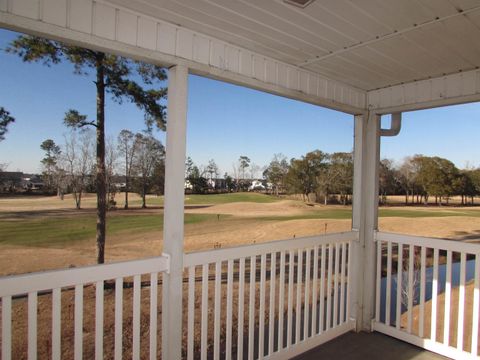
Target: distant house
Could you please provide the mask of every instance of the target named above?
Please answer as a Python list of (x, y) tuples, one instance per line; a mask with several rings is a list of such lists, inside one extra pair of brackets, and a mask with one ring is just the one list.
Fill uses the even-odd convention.
[(22, 180), (24, 176), (23, 172), (0, 172), (0, 191), (5, 192), (12, 192), (22, 187)]
[(252, 180), (251, 184), (248, 188), (248, 191), (261, 191), (267, 189), (261, 180)]
[(210, 189), (217, 190), (227, 190), (227, 183), (225, 179), (223, 178), (215, 178), (211, 179), (208, 179), (207, 182), (209, 186)]
[[(206, 188), (201, 191), (204, 191), (215, 192), (228, 190), (227, 189), (227, 183), (225, 179), (219, 178), (209, 178), (207, 179), (202, 177), (205, 185), (206, 183)], [(184, 189), (187, 191), (191, 191), (194, 189), (194, 185), (191, 180), (187, 179), (185, 179), (184, 185)]]
[(215, 179), (209, 178), (211, 179), (207, 179), (207, 182), (209, 189), (215, 189), (216, 187), (216, 179)]
[(42, 190), (44, 187), (44, 183), (42, 179), (39, 175), (31, 174), (33, 175), (27, 174), (26, 174), (22, 177), (21, 181), (22, 187), (25, 190), (29, 191), (38, 190)]
[(113, 185), (115, 186), (116, 190), (121, 192), (126, 190), (126, 183), (124, 182), (120, 182), (122, 183), (114, 183)]
[(115, 187), (116, 191), (117, 191), (121, 192), (126, 190), (126, 180), (125, 175), (116, 175), (116, 174), (111, 176), (111, 180), (110, 180), (113, 187)]

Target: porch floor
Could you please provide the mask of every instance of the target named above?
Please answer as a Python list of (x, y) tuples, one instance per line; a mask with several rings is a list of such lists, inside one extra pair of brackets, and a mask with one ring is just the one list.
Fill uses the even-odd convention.
[(434, 360), (449, 359), (442, 356), (377, 332), (371, 333), (367, 333), (363, 332), (359, 333), (350, 332), (295, 358), (297, 360), (329, 359), (342, 360), (364, 360), (366, 359), (373, 360), (377, 359), (382, 360), (386, 359), (391, 360)]

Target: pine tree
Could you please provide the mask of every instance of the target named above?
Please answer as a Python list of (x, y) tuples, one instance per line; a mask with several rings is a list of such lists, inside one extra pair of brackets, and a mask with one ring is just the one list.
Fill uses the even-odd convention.
[[(97, 263), (104, 263), (105, 242), (106, 234), (106, 212), (107, 208), (106, 195), (105, 146), (105, 97), (107, 92), (116, 103), (128, 100), (135, 104), (144, 112), (147, 128), (151, 130), (155, 124), (160, 129), (164, 130), (166, 122), (165, 108), (159, 101), (165, 98), (167, 90), (158, 84), (166, 78), (166, 73), (164, 69), (157, 66), (130, 60), (123, 57), (109, 54), (102, 52), (64, 44), (54, 41), (32, 36), (22, 35), (11, 43), (7, 51), (21, 57), (24, 62), (40, 62), (47, 66), (51, 66), (65, 61), (73, 64), (75, 74), (86, 76), (90, 70), (95, 73), (96, 103), (96, 120), (88, 120), (76, 110), (69, 110), (64, 120), (67, 125), (74, 127), (94, 126), (96, 130), (96, 176), (97, 198), (97, 232), (96, 236), (97, 250)], [(144, 86), (156, 85), (157, 89), (146, 89)], [(136, 81), (138, 78), (142, 79), (144, 85)]]

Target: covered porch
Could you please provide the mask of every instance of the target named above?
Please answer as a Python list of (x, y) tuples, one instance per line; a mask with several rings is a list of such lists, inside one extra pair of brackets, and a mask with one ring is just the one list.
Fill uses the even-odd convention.
[[(0, 23), (3, 27), (169, 67), (168, 112), (163, 256), (129, 262), (0, 278), (2, 359), (14, 358), (17, 351), (11, 328), (19, 311), (11, 311), (21, 302), (28, 321), (24, 353), (29, 359), (37, 358), (39, 328), (37, 324), (44, 308), (52, 314), (48, 345), (53, 359), (60, 359), (64, 351), (62, 305), (66, 288), (74, 298), (71, 357), (175, 359), (312, 358), (343, 354), (347, 359), (357, 340), (402, 353), (402, 359), (418, 358), (415, 349), (380, 335), (350, 332), (377, 332), (449, 357), (478, 359), (480, 288), (480, 247), (474, 244), (378, 232), (378, 171), (382, 136), (396, 136), (401, 128), (402, 112), (480, 100), (480, 4), (466, 0), (354, 2), (292, 1), (231, 1), (209, 0), (194, 1), (50, 0), (0, 0)], [(349, 113), (354, 119), (354, 178), (352, 231), (193, 253), (184, 253), (184, 180), (188, 73), (205, 76)], [(382, 129), (380, 117), (392, 114), (391, 128)], [(124, 323), (123, 303), (130, 303), (131, 321)], [(86, 308), (93, 314), (88, 335), (84, 324)], [(93, 348), (83, 345), (86, 335), (93, 336)], [(131, 342), (131, 353), (123, 353), (125, 340)], [(458, 305), (458, 312), (450, 315), (453, 302)], [(106, 312), (112, 315), (107, 327)], [(418, 306), (414, 299), (418, 287)], [(327, 346), (311, 350), (332, 340)], [(427, 353), (424, 358), (437, 358)]]
[(366, 359), (379, 360), (387, 358), (394, 360), (405, 360), (409, 359), (424, 360), (435, 360), (448, 359), (445, 357), (421, 348), (385, 335), (378, 332), (367, 333), (365, 332), (351, 332), (340, 336), (329, 342), (317, 348), (311, 350), (295, 358), (299, 360), (328, 359), (334, 358), (340, 360), (357, 360)]

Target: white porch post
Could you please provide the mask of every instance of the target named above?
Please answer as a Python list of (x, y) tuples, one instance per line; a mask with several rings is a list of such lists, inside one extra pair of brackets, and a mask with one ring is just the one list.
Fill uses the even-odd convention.
[(170, 272), (163, 274), (162, 309), (162, 359), (181, 359), (182, 339), (182, 308), (183, 266), (184, 216), (184, 179), (186, 148), (186, 124), (187, 102), (188, 68), (184, 66), (178, 65), (169, 70), (168, 99), (168, 115), (166, 149), (165, 178), (164, 221), (163, 252), (170, 257)]
[(365, 114), (355, 116), (354, 169), (354, 188), (352, 228), (359, 232), (359, 241), (354, 243), (352, 249), (352, 266), (354, 275), (351, 298), (352, 302), (351, 314), (357, 321), (357, 331), (371, 331), (371, 321), (374, 317), (375, 309), (375, 251), (374, 236), (378, 226), (378, 173), (380, 154), (380, 138), (379, 134), (380, 124), (380, 116), (372, 112), (366, 112)]

